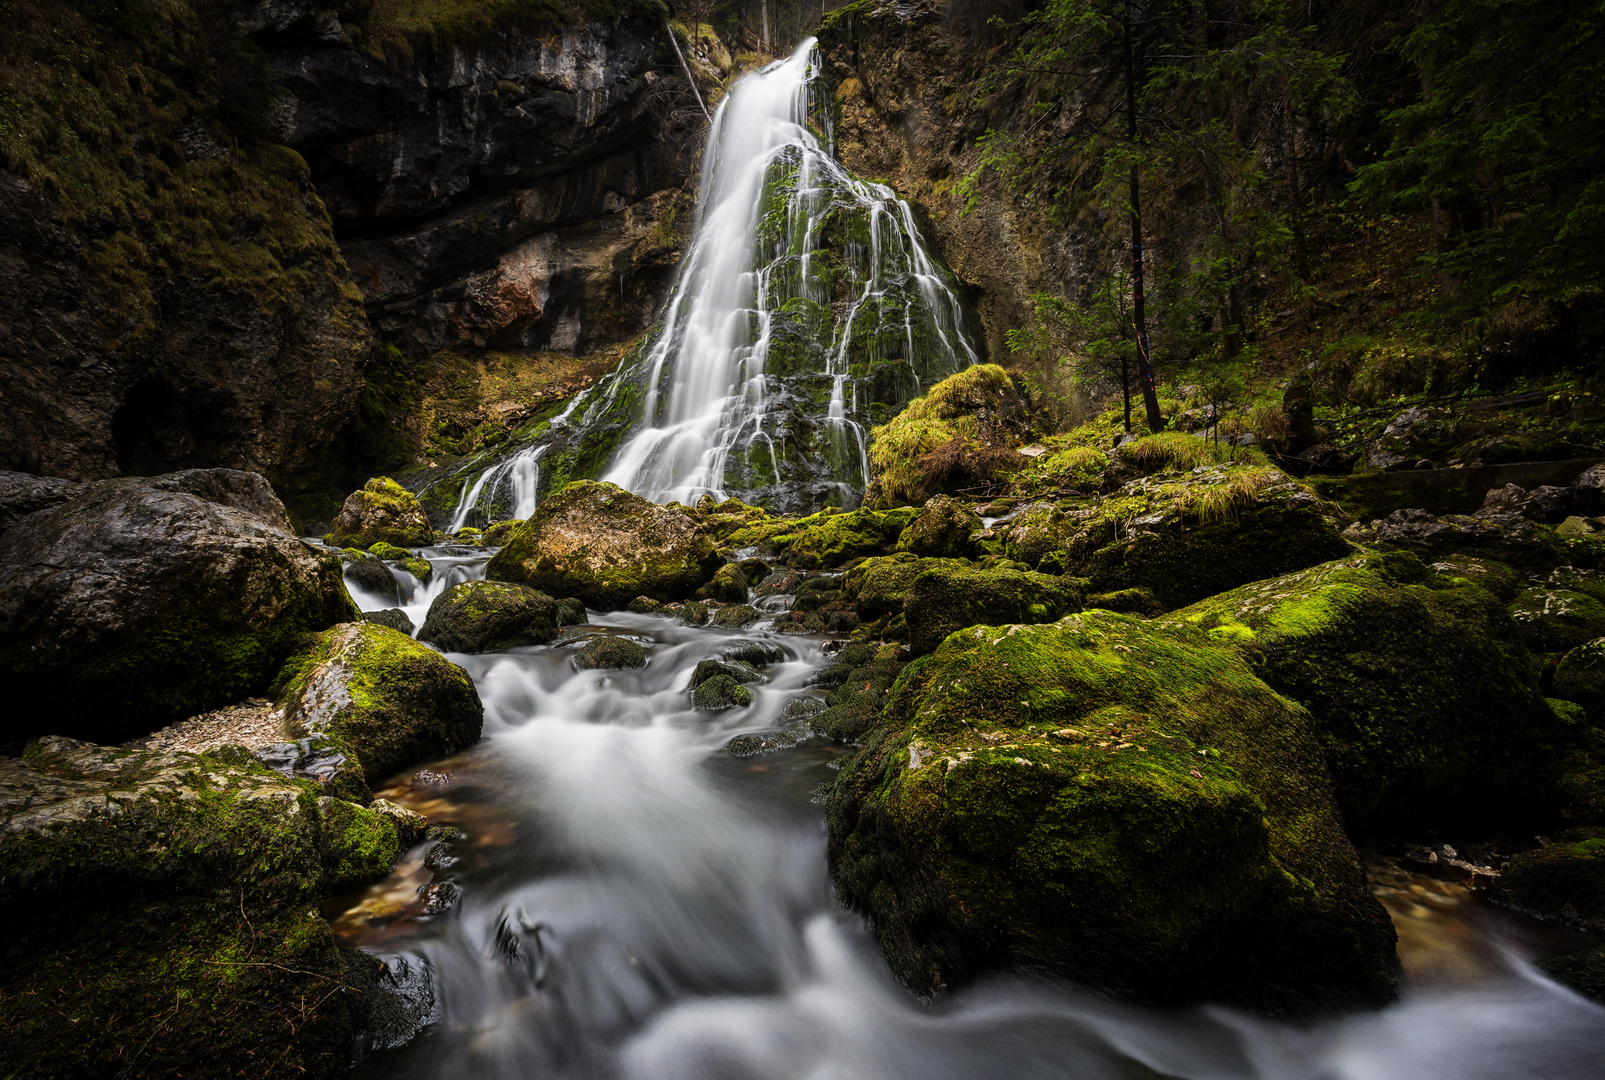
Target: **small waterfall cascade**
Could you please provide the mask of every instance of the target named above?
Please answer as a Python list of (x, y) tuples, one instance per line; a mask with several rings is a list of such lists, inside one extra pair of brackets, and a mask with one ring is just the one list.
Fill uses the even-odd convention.
[[(952, 277), (924, 245), (912, 208), (887, 186), (854, 178), (831, 154), (831, 102), (819, 74), (819, 54), (810, 38), (790, 56), (742, 79), (718, 108), (705, 150), (697, 226), (666, 307), (644, 340), (613, 373), (555, 415), (531, 425), (515, 458), (544, 447), (541, 478), (547, 490), (581, 477), (605, 479), (659, 502), (735, 497), (787, 512), (857, 505), (867, 480), (867, 433), (934, 382), (976, 361)], [(491, 474), (507, 466), (470, 462), (454, 520), (515, 508), (487, 502)]]
[(481, 527), (493, 521), (511, 518), (528, 518), (536, 506), (540, 475), (539, 459), (546, 449), (545, 445), (532, 445), (481, 472), (476, 477), (464, 479), (456, 510), (447, 531), (454, 533), (465, 526), (476, 525)]

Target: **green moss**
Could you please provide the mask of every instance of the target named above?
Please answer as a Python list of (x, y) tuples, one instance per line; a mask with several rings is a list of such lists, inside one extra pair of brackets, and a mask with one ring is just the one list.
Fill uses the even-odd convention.
[(324, 889), (329, 892), (340, 892), (383, 877), (394, 869), (401, 848), (395, 820), (383, 814), (336, 798), (322, 798), (318, 802), (320, 812), (326, 872)]
[[(975, 415), (982, 409), (1000, 413), (1020, 408), (1020, 397), (1007, 370), (995, 364), (975, 364), (933, 385), (925, 397), (914, 400), (894, 419), (872, 430), (868, 454), (873, 476), (872, 492), (867, 496), (873, 505), (890, 506), (906, 503), (921, 503), (940, 490), (945, 478), (932, 455), (940, 449), (955, 443), (961, 455), (964, 451), (981, 459), (990, 447), (979, 428)], [(978, 466), (987, 474), (979, 479), (992, 478), (989, 457)]]
[(862, 509), (846, 513), (825, 513), (794, 521), (786, 548), (789, 564), (805, 569), (833, 569), (858, 558), (885, 553), (896, 544), (905, 528), (919, 512), (914, 507), (885, 511)]
[[(369, 479), (361, 490), (348, 497), (324, 539), (330, 545), (366, 547), (378, 557), (400, 559), (412, 556), (402, 548), (423, 546), (432, 542), (433, 534), (427, 515), (414, 495), (388, 476)], [(400, 554), (381, 554), (381, 550)], [(386, 547), (374, 550), (380, 543)]]
[(1043, 626), (978, 627), (959, 633), (902, 672), (878, 728), (844, 771), (828, 800), (832, 873), (843, 898), (868, 914), (894, 971), (916, 990), (972, 978), (988, 967), (1005, 965), (1065, 978), (1123, 996), (1157, 1001), (1230, 1000), (1286, 1013), (1326, 1000), (1383, 1000), (1392, 995), (1392, 932), (1385, 915), (1370, 897), (1332, 803), (1309, 718), (1224, 650), (1109, 612), (1086, 612)]
[(1343, 810), (1352, 823), (1436, 820), (1458, 812), (1485, 817), (1501, 807), (1531, 814), (1554, 802), (1553, 783), (1567, 735), (1539, 693), (1537, 671), (1498, 600), (1483, 588), (1433, 578), (1433, 584), (1403, 584), (1385, 572), (1392, 564), (1369, 553), (1226, 592), (1169, 615), (1159, 625), (1198, 629), (1238, 652), (1273, 688), (1305, 705), (1317, 720)]
[(1052, 622), (1081, 608), (1081, 599), (1074, 587), (1063, 578), (1020, 570), (935, 567), (922, 571), (909, 586), (902, 601), (909, 631), (910, 645), (915, 655), (931, 652), (949, 635), (968, 627), (981, 625), (1032, 624)]
[(1492, 892), (1493, 899), (1541, 918), (1557, 921), (1597, 933), (1605, 931), (1605, 828), (1579, 828), (1566, 831), (1546, 846), (1518, 855), (1507, 864)]

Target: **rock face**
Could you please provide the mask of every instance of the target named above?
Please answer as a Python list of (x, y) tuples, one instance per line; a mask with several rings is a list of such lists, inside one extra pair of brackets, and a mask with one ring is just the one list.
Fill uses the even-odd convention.
[(528, 521), (512, 535), (488, 564), (487, 575), (493, 579), (523, 583), (548, 592), (576, 598), (592, 608), (620, 610), (641, 595), (663, 602), (685, 600), (714, 575), (722, 560), (691, 518), (671, 508), (661, 507), (611, 484), (581, 480), (547, 497)]
[(336, 557), (317, 552), (283, 530), (283, 508), (259, 475), (206, 469), (147, 479), (125, 478), (92, 485), (80, 498), (31, 514), (0, 537), (0, 662), (13, 702), (1, 737), (7, 741), (46, 730), (115, 743), (265, 689), (274, 672), (303, 635), (355, 617)]
[(411, 764), (455, 752), (479, 740), (483, 722), (483, 708), (468, 673), (434, 651), (395, 630), (370, 622), (345, 623), (320, 635), (315, 646), (295, 660), (281, 677), (287, 727), (293, 738), (322, 740), (345, 757), (344, 767), (372, 784)]
[(404, 547), (427, 545), (433, 540), (433, 533), (428, 517), (416, 497), (389, 477), (371, 478), (362, 488), (348, 496), (324, 541), (332, 545), (367, 548), (382, 543)]
[(126, 751), (50, 737), (32, 745), (23, 758), (0, 759), (0, 908), (13, 931), (0, 947), (0, 1021), (9, 1035), (0, 1044), (0, 1067), (7, 1075), (104, 1076), (107, 1061), (136, 1062), (140, 1075), (262, 1075), (267, 1061), (316, 1077), (343, 1074), (355, 1032), (345, 996), (328, 992), (342, 978), (339, 954), (317, 905), (330, 886), (366, 881), (389, 871), (397, 855), (396, 827), (379, 813), (311, 795), (302, 787), (261, 768), (204, 755)]
[(981, 628), (951, 638), (904, 673), (882, 718), (828, 796), (829, 857), (840, 896), (870, 917), (892, 969), (910, 987), (925, 992), (1002, 966), (1070, 980), (1126, 998), (1158, 1002), (1223, 1001), (1283, 1013), (1389, 999), (1394, 993), (1393, 930), (1386, 914), (1366, 890), (1364, 875), (1342, 828), (1311, 719), (1201, 632), (1164, 633), (1138, 618), (1088, 611), (1051, 625)]
[(1238, 653), (1272, 688), (1307, 707), (1321, 732), (1344, 817), (1353, 825), (1433, 821), (1453, 814), (1485, 816), (1498, 808), (1531, 813), (1553, 799), (1552, 788), (1567, 738), (1562, 724), (1540, 694), (1536, 670), (1499, 598), (1473, 583), (1428, 572), (1412, 554), (1361, 555), (1227, 592), (1157, 620), (1160, 626), (1196, 626)]
[(81, 491), (81, 485), (70, 481), (24, 473), (0, 471), (0, 534), (27, 515), (66, 501)]
[(547, 643), (556, 638), (561, 620), (558, 602), (546, 594), (526, 586), (504, 582), (472, 581), (457, 584), (440, 595), (432, 602), (418, 637), (448, 652), (487, 652)]

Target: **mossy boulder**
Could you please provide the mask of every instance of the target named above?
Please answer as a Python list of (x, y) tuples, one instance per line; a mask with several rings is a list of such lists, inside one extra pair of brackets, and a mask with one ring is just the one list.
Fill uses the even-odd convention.
[(356, 1034), (345, 996), (329, 990), (342, 981), (338, 949), (317, 908), (324, 894), (388, 873), (399, 850), (395, 825), (378, 813), (324, 797), (256, 765), (242, 752), (233, 764), (210, 755), (129, 751), (51, 737), (32, 744), (23, 758), (0, 759), (0, 910), (11, 930), (0, 949), (1, 1073), (19, 1076), (103, 1076), (110, 1062), (136, 1063), (137, 1075), (261, 1076), (267, 1061), (295, 1074), (342, 1075)]
[(1567, 830), (1544, 846), (1518, 855), (1505, 866), (1490, 895), (1493, 900), (1543, 919), (1557, 921), (1596, 933), (1605, 933), (1605, 828), (1585, 827)]
[(933, 651), (950, 634), (967, 626), (1049, 623), (1081, 608), (1080, 595), (1062, 578), (1028, 571), (932, 568), (918, 575), (904, 594), (903, 605), (912, 650), (915, 656)]
[(1535, 652), (1563, 652), (1605, 635), (1605, 581), (1595, 572), (1578, 570), (1568, 566), (1554, 569), (1542, 583), (1529, 585), (1519, 591), (1510, 604), (1510, 613), (1521, 629), (1523, 642)]
[(1145, 588), (1130, 588), (1108, 592), (1088, 594), (1085, 599), (1085, 607), (1094, 608), (1147, 617), (1153, 617), (1162, 613), (1163, 609), (1151, 591)]
[(522, 519), (509, 519), (494, 523), (484, 531), (480, 542), (487, 547), (498, 548), (505, 545), (524, 523)]
[[(1092, 591), (1103, 592), (1146, 586), (1167, 611), (1244, 584), (1340, 558), (1351, 549), (1339, 533), (1337, 510), (1277, 469), (1257, 466), (1203, 466), (1183, 474), (1167, 472), (1129, 482), (1087, 510), (1066, 517), (1062, 527), (1063, 570), (1090, 579)], [(1015, 530), (1033, 529), (1051, 533), (1050, 524), (1021, 515), (1005, 538), (1011, 549), (1030, 554), (1041, 544), (1014, 540)]]
[(1540, 693), (1537, 667), (1520, 642), (1516, 626), (1494, 595), (1480, 587), (1429, 574), (1412, 554), (1365, 554), (1235, 589), (1159, 619), (1159, 625), (1198, 628), (1239, 654), (1273, 688), (1309, 708), (1319, 727), (1340, 802), (1351, 824), (1439, 820), (1462, 814), (1487, 816), (1498, 808), (1531, 814), (1554, 802), (1553, 785), (1568, 732)]
[(1600, 637), (1568, 651), (1557, 664), (1554, 676), (1554, 692), (1557, 697), (1579, 704), (1584, 710), (1589, 722), (1598, 727), (1605, 727), (1605, 637)]
[(345, 562), (344, 577), (347, 582), (382, 601), (393, 605), (401, 603), (399, 584), (389, 566), (378, 557), (365, 556)]
[(778, 545), (784, 541), (788, 565), (804, 570), (835, 569), (858, 558), (886, 554), (894, 548), (905, 528), (919, 512), (916, 508), (906, 507), (885, 511), (862, 509), (846, 513), (828, 512), (795, 521), (792, 531), (774, 541)]
[(694, 690), (711, 679), (722, 676), (728, 677), (739, 683), (752, 683), (762, 681), (760, 677), (749, 663), (739, 660), (724, 658), (711, 658), (700, 661), (694, 669), (688, 685), (690, 689)]
[(1044, 557), (1063, 548), (1069, 529), (1067, 518), (1059, 506), (1051, 502), (1035, 502), (1023, 507), (1005, 527), (1003, 552), (1009, 558), (1023, 563), (1029, 567), (1036, 568)]
[(1118, 997), (1160, 1003), (1212, 1001), (1283, 1013), (1383, 1002), (1395, 995), (1393, 933), (1387, 914), (1372, 897), (1337, 812), (1316, 733), (1305, 710), (1269, 689), (1243, 662), (1195, 630), (1162, 631), (1150, 622), (1108, 612), (1085, 612), (1048, 625), (967, 628), (903, 671), (881, 719), (828, 795), (829, 857), (839, 896), (869, 917), (893, 972), (917, 992), (969, 981), (989, 970), (1010, 969), (1071, 981)]
[(413, 494), (389, 477), (371, 478), (362, 488), (347, 497), (324, 540), (331, 545), (369, 548), (380, 542), (406, 547), (420, 547), (433, 542), (433, 532), (427, 514)]
[(1569, 986), (1577, 992), (1605, 1005), (1605, 946), (1596, 946), (1573, 953), (1539, 961), (1538, 966), (1554, 979)]
[(595, 638), (586, 644), (574, 657), (574, 665), (582, 670), (597, 669), (633, 669), (645, 666), (648, 659), (646, 651), (640, 644), (627, 638), (611, 635)]
[(363, 612), (361, 616), (363, 620), (385, 626), (411, 636), (415, 628), (411, 620), (401, 608), (390, 608)]
[(400, 568), (412, 575), (421, 585), (426, 585), (432, 580), (434, 571), (433, 566), (429, 561), (420, 557), (412, 557), (400, 561)]
[(748, 600), (750, 586), (746, 575), (739, 564), (731, 563), (720, 567), (709, 582), (697, 591), (698, 599), (708, 599), (731, 604), (744, 604)]
[(414, 556), (409, 549), (386, 542), (380, 541), (369, 546), (368, 553), (373, 557), (391, 562), (402, 563)]
[(984, 529), (981, 519), (968, 504), (946, 495), (939, 495), (929, 499), (903, 531), (896, 546), (896, 550), (924, 557), (943, 558), (962, 558), (972, 554), (974, 539)]
[(749, 605), (741, 604), (731, 604), (720, 608), (713, 614), (711, 625), (722, 628), (735, 629), (743, 628), (761, 619), (763, 614)]
[(286, 728), (293, 739), (324, 738), (345, 753), (349, 768), (371, 785), (412, 764), (457, 752), (480, 739), (484, 710), (468, 673), (430, 648), (388, 627), (361, 622), (343, 624), (321, 634), (308, 650), (296, 657), (281, 676)]
[(750, 691), (729, 675), (717, 674), (696, 685), (691, 692), (694, 707), (699, 710), (710, 711), (720, 711), (736, 707), (744, 707), (752, 703), (753, 697)]
[(487, 575), (492, 579), (522, 583), (555, 594), (579, 598), (587, 607), (619, 611), (640, 595), (665, 602), (687, 599), (718, 570), (721, 560), (694, 520), (681, 511), (657, 505), (611, 484), (580, 480), (545, 498), (530, 519), (512, 535), (488, 564)]
[[(336, 556), (315, 550), (263, 516), (262, 504), (275, 498), (262, 477), (228, 470), (196, 470), (167, 477), (118, 479), (87, 486), (83, 496), (27, 515), (0, 537), (0, 670), (8, 697), (0, 744), (47, 732), (117, 743), (267, 689), (275, 671), (306, 634), (356, 617)], [(197, 496), (195, 489), (235, 501), (225, 504)]]
[(973, 564), (967, 560), (951, 560), (920, 558), (911, 553), (900, 553), (894, 555), (867, 559), (846, 574), (843, 585), (846, 595), (855, 602), (858, 614), (864, 621), (873, 621), (902, 612), (904, 595), (919, 575), (931, 569), (973, 569)]
[(524, 585), (495, 581), (469, 581), (452, 586), (432, 602), (418, 637), (448, 652), (480, 653), (548, 643), (557, 638), (559, 623), (559, 603), (549, 595)]

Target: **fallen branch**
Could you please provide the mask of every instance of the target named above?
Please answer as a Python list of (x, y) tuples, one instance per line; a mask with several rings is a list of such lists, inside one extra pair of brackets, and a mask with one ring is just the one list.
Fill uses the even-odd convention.
[(711, 125), (711, 116), (701, 96), (695, 80), (681, 49), (671, 26), (666, 23), (666, 28), (669, 38), (695, 99), (705, 118)]

